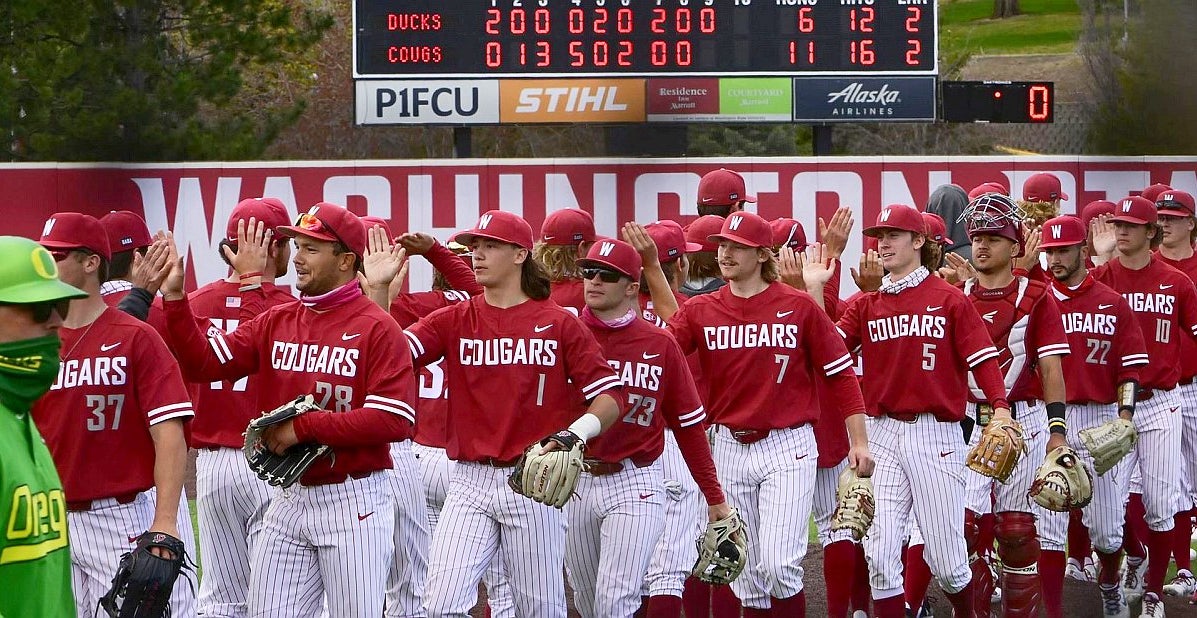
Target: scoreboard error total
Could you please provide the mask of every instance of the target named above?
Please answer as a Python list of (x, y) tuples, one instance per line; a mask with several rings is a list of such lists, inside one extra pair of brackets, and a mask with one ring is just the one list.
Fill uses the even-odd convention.
[(356, 0), (354, 77), (363, 78), (408, 77), (435, 78), (746, 76), (790, 76), (813, 74), (937, 75), (937, 20), (935, 0)]

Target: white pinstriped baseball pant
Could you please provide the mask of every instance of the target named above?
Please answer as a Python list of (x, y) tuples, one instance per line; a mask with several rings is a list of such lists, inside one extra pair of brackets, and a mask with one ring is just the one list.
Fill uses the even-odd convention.
[(273, 490), (250, 469), (241, 450), (233, 448), (221, 448), (217, 450), (198, 449), (196, 463), (196, 501), (199, 544), (203, 561), (203, 576), (199, 584), (198, 615), (207, 618), (244, 618), (247, 614), (247, 591), (249, 586), (250, 550), (248, 543), (252, 528), (260, 524), (262, 515)]

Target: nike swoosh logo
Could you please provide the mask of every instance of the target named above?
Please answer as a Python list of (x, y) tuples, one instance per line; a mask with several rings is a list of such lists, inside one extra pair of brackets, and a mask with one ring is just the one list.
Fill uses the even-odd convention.
[(927, 312), (934, 312), (940, 310), (944, 306), (927, 306)]
[(947, 451), (945, 452), (940, 452), (939, 455), (941, 458), (945, 457), (954, 453), (954, 451)]
[(360, 515), (357, 516), (359, 521), (362, 521), (368, 518), (372, 515), (374, 514), (373, 510), (372, 512), (362, 515), (358, 514)]
[(783, 318), (787, 316), (788, 316), (794, 312), (795, 311), (792, 310), (783, 312), (780, 311), (776, 313), (776, 318)]
[(535, 326), (533, 330), (536, 333), (541, 333), (553, 327), (552, 323), (544, 326)]
[(660, 356), (660, 354), (650, 354), (646, 352), (644, 353), (643, 354), (643, 359), (646, 360), (651, 360), (656, 358)]
[(108, 344), (103, 344), (99, 347), (101, 352), (106, 352), (116, 348), (121, 345), (121, 341), (116, 343)]
[(1100, 310), (1106, 310), (1113, 307), (1115, 305), (1111, 304), (1102, 304), (1097, 308)]
[(809, 454), (803, 454), (801, 455), (797, 455), (795, 459), (798, 460), (802, 460), (808, 457)]
[(703, 203), (707, 203), (712, 202), (714, 198), (706, 197), (702, 198), (702, 200)]
[(654, 493), (640, 494), (639, 493), (640, 500), (644, 500), (654, 495), (655, 491)]
[(342, 341), (349, 341), (361, 336), (361, 333), (351, 334), (346, 333), (342, 335)]
[(1167, 285), (1161, 284), (1159, 287), (1160, 290), (1166, 290), (1171, 288), (1174, 286), (1171, 284)]
[(1181, 408), (1177, 407), (1172, 407), (1174, 408), (1170, 408), (1170, 413), (1175, 413)]

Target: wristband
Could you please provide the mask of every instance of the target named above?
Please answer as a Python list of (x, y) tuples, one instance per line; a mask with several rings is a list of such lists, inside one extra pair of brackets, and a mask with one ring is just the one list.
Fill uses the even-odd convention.
[(1048, 421), (1048, 428), (1051, 433), (1067, 434), (1067, 426), (1065, 416), (1066, 405), (1062, 402), (1049, 402), (1046, 406)]
[(584, 442), (588, 442), (601, 433), (602, 427), (600, 419), (593, 414), (588, 412), (577, 419), (569, 426), (568, 430), (581, 438)]
[(1127, 411), (1133, 416), (1136, 405), (1138, 390), (1138, 383), (1134, 380), (1128, 380), (1119, 384), (1117, 388), (1117, 404), (1119, 407), (1119, 412), (1123, 411)]

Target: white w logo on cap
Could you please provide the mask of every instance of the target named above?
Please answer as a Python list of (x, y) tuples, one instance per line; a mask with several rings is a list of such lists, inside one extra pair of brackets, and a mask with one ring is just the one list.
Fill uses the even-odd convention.
[(1051, 228), (1052, 234), (1055, 239), (1061, 238), (1062, 230), (1062, 225), (1052, 225)]
[(890, 216), (891, 210), (887, 208), (881, 211), (880, 218), (880, 222), (887, 222)]
[(493, 216), (489, 214), (485, 214), (480, 217), (478, 227), (480, 229), (486, 229), (491, 221)]
[(1133, 201), (1129, 199), (1122, 201), (1122, 211), (1128, 213), (1130, 212), (1133, 204)]
[(729, 229), (734, 231), (737, 230), (740, 225), (743, 218), (739, 216), (732, 216), (729, 221), (728, 225)]
[(604, 257), (609, 257), (613, 251), (615, 247), (614, 243), (608, 242), (603, 242), (599, 249), (599, 254)]
[(1173, 201), (1175, 196), (1171, 193), (1164, 193), (1159, 197), (1159, 201)]

